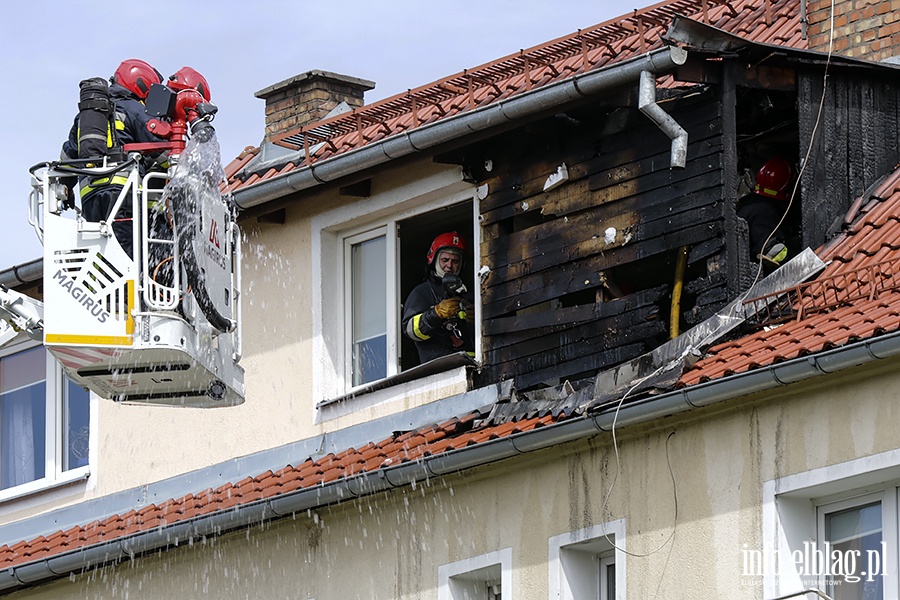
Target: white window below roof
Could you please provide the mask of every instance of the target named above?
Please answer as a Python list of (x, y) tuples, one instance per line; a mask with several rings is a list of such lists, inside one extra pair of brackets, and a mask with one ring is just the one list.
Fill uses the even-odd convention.
[(89, 451), (91, 436), (91, 395), (67, 379), (59, 365), (44, 347), (29, 340), (23, 340), (0, 348), (0, 502), (31, 494), (87, 477), (89, 473)]
[(346, 361), (345, 380), (354, 388), (385, 378), (397, 372), (397, 361), (388, 359), (396, 355), (396, 311), (388, 311), (388, 304), (397, 302), (395, 296), (388, 291), (388, 281), (394, 280), (394, 269), (390, 268), (389, 258), (396, 252), (393, 242), (396, 238), (393, 223), (368, 232), (344, 238), (345, 309), (348, 319), (347, 332), (349, 336), (345, 344), (350, 360)]
[(438, 600), (499, 600), (512, 597), (512, 552), (511, 547), (501, 550), (439, 566), (438, 572)]
[(868, 599), (881, 600), (885, 598), (885, 579), (884, 574), (889, 553), (887, 547), (887, 538), (884, 527), (885, 521), (892, 521), (890, 515), (896, 513), (896, 504), (892, 501), (896, 496), (896, 488), (888, 485), (883, 491), (838, 501), (821, 503), (818, 507), (817, 537), (820, 541), (818, 548), (822, 562), (815, 571), (819, 576), (818, 587), (834, 600)]
[[(476, 278), (479, 238), (474, 187), (460, 179), (460, 172), (448, 171), (325, 213), (313, 218), (314, 340), (314, 388), (318, 406), (332, 409), (335, 402), (341, 402), (340, 414), (346, 414), (348, 404), (366, 406), (368, 401), (359, 397), (379, 388), (379, 402), (393, 400), (388, 388), (410, 377), (397, 377), (419, 365), (414, 342), (402, 335), (400, 323), (402, 304), (410, 290), (424, 278), (427, 251), (433, 237), (450, 230), (461, 230), (468, 244), (469, 261), (464, 267), (463, 279), (476, 296), (476, 313), (479, 283)], [(435, 375), (433, 370), (421, 376), (423, 386), (443, 385), (447, 377)], [(397, 387), (397, 398), (410, 394), (408, 383), (401, 392)], [(476, 361), (480, 356), (480, 345), (476, 339)], [(480, 336), (480, 324), (476, 322), (476, 338)], [(465, 370), (458, 369), (460, 376), (465, 377)]]
[(765, 597), (776, 597), (814, 588), (837, 600), (863, 598), (880, 599), (900, 597), (897, 574), (900, 569), (900, 510), (897, 503), (900, 490), (900, 450), (894, 450), (766, 482), (764, 486), (763, 509), (763, 549), (743, 548), (744, 577), (762, 579)]
[(625, 598), (626, 565), (625, 558), (625, 520), (617, 520), (552, 537), (549, 541), (549, 599), (554, 600), (621, 600)]

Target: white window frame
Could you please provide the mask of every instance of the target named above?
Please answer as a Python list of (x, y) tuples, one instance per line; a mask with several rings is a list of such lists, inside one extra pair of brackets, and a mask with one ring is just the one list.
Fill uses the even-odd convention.
[(761, 550), (764, 597), (775, 597), (795, 593), (812, 585), (824, 586), (823, 578), (810, 578), (798, 573), (792, 560), (792, 553), (803, 550), (811, 544), (820, 547), (820, 507), (833, 507), (861, 505), (871, 502), (872, 498), (881, 499), (883, 536), (888, 552), (885, 566), (884, 589), (886, 599), (900, 597), (900, 551), (900, 523), (898, 519), (898, 495), (900, 488), (900, 448), (882, 453), (763, 482), (763, 546)]
[[(897, 482), (885, 486), (882, 490), (864, 494), (851, 493), (849, 498), (844, 494), (839, 495), (840, 499), (836, 500), (831, 498), (820, 499), (816, 502), (817, 512), (817, 523), (816, 527), (819, 550), (825, 552), (825, 520), (827, 515), (850, 509), (878, 503), (880, 505), (882, 520), (882, 536), (883, 542), (887, 547), (889, 531), (897, 531)], [(827, 594), (828, 579), (824, 574), (818, 579), (818, 588)], [(861, 565), (865, 564), (865, 557), (861, 557), (856, 569), (856, 575), (867, 569)], [(885, 569), (886, 565), (879, 565)]]
[(549, 600), (580, 600), (587, 598), (594, 600), (613, 600), (606, 595), (606, 586), (605, 567), (611, 564), (615, 565), (616, 592), (615, 600), (626, 600), (626, 560), (625, 519), (619, 519), (551, 537), (549, 540), (548, 581)]
[[(397, 244), (397, 221), (390, 221), (381, 226), (358, 233), (345, 235), (343, 239), (343, 294), (345, 333), (344, 351), (346, 355), (344, 361), (344, 382), (352, 382), (354, 361), (353, 352), (353, 306), (351, 252), (354, 245), (384, 236), (386, 243), (385, 251), (387, 264), (386, 275), (387, 279), (385, 305), (400, 307), (398, 271), (399, 258)], [(398, 373), (398, 365), (397, 361), (399, 340), (399, 311), (387, 311), (386, 319), (387, 337), (386, 349), (387, 355), (387, 378)], [(350, 387), (349, 392), (367, 386), (371, 381), (359, 385)]]
[[(67, 388), (67, 382), (62, 368), (49, 352), (46, 352), (46, 391), (45, 454), (44, 477), (23, 484), (0, 490), (0, 504), (51, 490), (80, 480), (86, 481), (90, 475), (92, 462), (96, 459), (97, 408), (95, 395), (90, 393), (90, 423), (88, 464), (63, 472), (64, 455), (66, 451), (64, 401)], [(15, 341), (0, 348), (0, 359), (42, 345), (20, 335), (22, 339)]]
[[(513, 598), (512, 565), (512, 548), (505, 548), (500, 550), (442, 565), (438, 569), (438, 600), (491, 600), (486, 588), (487, 583), (495, 583), (499, 574), (499, 582), (502, 598)], [(483, 596), (474, 595), (470, 593), (472, 587), (485, 588)]]
[[(399, 310), (401, 301), (398, 290), (399, 257), (396, 248), (396, 223), (435, 210), (467, 202), (471, 203), (474, 235), (471, 244), (477, 261), (480, 242), (477, 192), (473, 185), (462, 180), (461, 171), (453, 169), (431, 174), (408, 184), (373, 195), (362, 202), (354, 202), (315, 216), (312, 220), (313, 317), (313, 391), (318, 403), (326, 404), (335, 399), (342, 399), (341, 408), (328, 416), (332, 418), (361, 407), (371, 406), (372, 399), (363, 396), (377, 396), (377, 404), (401, 399), (418, 390), (448, 385), (448, 374), (439, 374), (422, 378), (411, 387), (407, 384), (353, 397), (354, 387), (350, 384), (348, 363), (352, 359), (346, 299), (348, 293), (344, 267), (345, 239), (384, 227), (391, 231), (389, 244), (394, 259), (389, 261), (389, 269), (393, 269), (393, 280), (389, 285), (389, 306), (397, 306), (396, 315), (391, 314), (389, 373), (396, 373), (399, 348)], [(476, 320), (476, 360), (481, 360), (480, 325)], [(452, 372), (451, 381), (465, 381), (465, 370), (461, 368)], [(477, 306), (480, 298), (480, 281), (474, 283)], [(321, 412), (315, 409), (314, 422), (321, 418)]]
[[(600, 600), (614, 600), (620, 596), (617, 591), (612, 599), (608, 594), (609, 580), (607, 574), (611, 566), (615, 572), (619, 561), (616, 560), (615, 551), (599, 554), (599, 596)], [(616, 584), (618, 590), (618, 577), (615, 578)]]

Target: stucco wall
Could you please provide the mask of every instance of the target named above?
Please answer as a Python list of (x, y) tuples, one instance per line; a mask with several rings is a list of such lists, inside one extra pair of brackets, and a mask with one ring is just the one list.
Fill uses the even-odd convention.
[[(464, 380), (440, 381), (425, 388), (402, 394), (383, 393), (372, 402), (359, 402), (339, 418), (318, 421), (314, 405), (323, 399), (314, 392), (314, 285), (312, 263), (320, 253), (313, 248), (315, 237), (312, 224), (317, 216), (345, 208), (358, 219), (364, 219), (371, 203), (389, 205), (408, 194), (441, 197), (441, 186), (454, 185), (454, 194), (471, 185), (463, 182), (460, 167), (433, 164), (429, 159), (384, 171), (372, 180), (372, 196), (362, 199), (340, 195), (335, 187), (288, 207), (284, 224), (241, 223), (245, 233), (243, 248), (243, 322), (246, 401), (242, 406), (220, 409), (195, 409), (124, 406), (100, 399), (97, 403), (90, 479), (58, 490), (0, 503), (0, 524), (11, 522), (58, 507), (155, 482), (222, 462), (404, 410), (465, 391)], [(332, 279), (339, 275), (326, 270), (323, 276)]]
[(895, 360), (845, 373), (827, 376), (808, 384), (735, 400), (691, 413), (617, 431), (618, 465), (610, 433), (340, 505), (235, 532), (218, 538), (181, 543), (179, 548), (21, 593), (20, 598), (79, 597), (129, 598), (194, 597), (315, 598), (319, 600), (361, 598), (436, 598), (440, 565), (507, 548), (512, 550), (512, 589), (507, 598), (548, 598), (548, 538), (617, 519), (625, 519), (628, 598), (762, 598), (758, 581), (742, 576), (742, 550), (762, 548), (762, 489), (764, 481), (900, 447), (895, 390), (900, 383)]

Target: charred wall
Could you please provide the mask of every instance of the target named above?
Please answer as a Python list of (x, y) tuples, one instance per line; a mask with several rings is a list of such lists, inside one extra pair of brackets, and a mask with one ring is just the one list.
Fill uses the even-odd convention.
[(801, 193), (803, 200), (802, 228), (804, 245), (816, 248), (837, 232), (840, 225), (839, 219), (845, 214), (853, 200), (895, 168), (900, 158), (900, 100), (898, 96), (898, 77), (885, 76), (884, 72), (858, 68), (832, 68), (826, 82), (821, 70), (803, 70), (798, 75), (798, 103), (801, 159), (809, 151), (809, 158), (801, 177)]
[[(628, 360), (652, 349), (668, 337), (671, 296), (679, 249), (686, 248), (688, 258), (679, 325), (688, 327), (713, 313), (728, 300), (724, 231), (722, 105), (715, 93), (709, 91), (689, 97), (672, 99), (663, 106), (690, 133), (686, 168), (670, 169), (670, 141), (648, 120), (632, 108), (585, 110), (551, 118), (482, 144), (477, 159), (470, 161), (476, 181), (488, 191), (479, 205), (483, 228), (480, 262), (491, 270), (482, 287), (484, 365), (480, 376), (484, 383), (513, 378), (520, 389), (594, 374), (597, 370)], [(565, 163), (569, 180), (551, 191), (544, 191), (545, 181)]]

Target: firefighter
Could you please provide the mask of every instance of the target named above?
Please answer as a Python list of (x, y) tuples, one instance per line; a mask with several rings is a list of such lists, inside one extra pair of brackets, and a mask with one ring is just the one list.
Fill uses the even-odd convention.
[[(176, 92), (188, 90), (195, 90), (200, 94), (205, 102), (210, 102), (211, 98), (209, 86), (205, 77), (193, 68), (185, 66), (169, 76), (166, 82), (167, 87)], [(162, 285), (171, 286), (174, 276), (172, 270), (173, 256), (171, 252), (173, 246), (160, 244), (153, 244), (149, 249), (149, 260), (151, 279)], [(152, 233), (151, 237), (155, 239), (173, 240), (172, 219), (170, 212), (171, 207), (161, 204), (152, 206), (149, 215), (149, 229)]]
[(190, 89), (198, 91), (203, 97), (206, 102), (210, 102), (211, 96), (208, 83), (204, 76), (194, 69), (186, 66), (177, 71), (168, 78), (167, 85), (172, 89), (178, 91)]
[(459, 276), (463, 268), (466, 243), (456, 231), (440, 234), (433, 240), (426, 257), (427, 267), (425, 280), (414, 288), (404, 304), (401, 323), (405, 334), (415, 341), (421, 364), (442, 356), (464, 351), (474, 358), (474, 306), (472, 294), (465, 288)]
[(769, 160), (759, 169), (753, 191), (739, 200), (737, 208), (737, 215), (748, 223), (750, 256), (757, 260), (762, 259), (766, 271), (772, 271), (783, 263), (789, 255), (787, 228), (785, 224), (793, 178), (793, 170), (789, 161), (781, 156)]
[[(93, 114), (82, 108), (71, 129), (68, 140), (63, 144), (63, 157), (69, 159), (110, 156), (113, 161), (122, 157), (117, 155), (125, 144), (162, 141), (146, 126), (151, 119), (143, 106), (152, 85), (162, 83), (162, 75), (147, 62), (137, 59), (128, 59), (121, 63), (110, 78), (108, 93), (110, 118), (108, 119), (105, 133), (95, 128), (88, 132), (87, 119)], [(83, 216), (88, 222), (110, 221), (109, 214), (126, 182), (127, 176), (117, 173), (110, 176), (82, 177), (80, 192)], [(133, 257), (132, 238), (132, 204), (127, 198), (112, 221), (112, 230), (117, 240), (128, 255)], [(106, 144), (96, 145), (98, 137), (105, 138)], [(103, 91), (96, 87), (98, 97)]]

